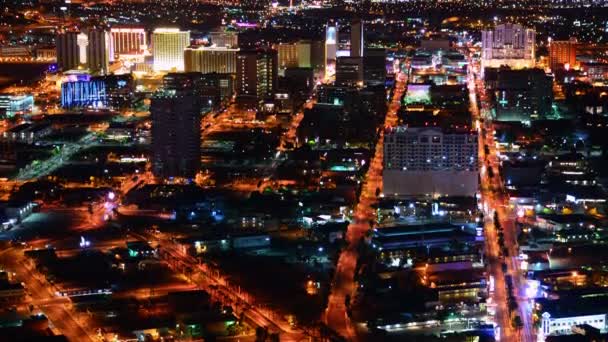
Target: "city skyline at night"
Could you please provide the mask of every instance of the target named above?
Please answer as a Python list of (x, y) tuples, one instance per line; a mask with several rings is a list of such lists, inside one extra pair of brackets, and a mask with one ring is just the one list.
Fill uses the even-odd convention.
[(233, 0), (7, 0), (0, 8), (0, 325), (1, 341), (416, 341), (602, 341), (608, 339), (608, 254), (608, 74), (608, 6), (602, 0), (448, 1)]

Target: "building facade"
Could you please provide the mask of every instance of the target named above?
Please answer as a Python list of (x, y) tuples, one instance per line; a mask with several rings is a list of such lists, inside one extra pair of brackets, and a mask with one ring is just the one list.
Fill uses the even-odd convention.
[(386, 80), (387, 71), (386, 60), (387, 55), (385, 49), (381, 48), (375, 48), (373, 49), (366, 49), (365, 54), (363, 58), (363, 78), (364, 84), (369, 85), (381, 85), (385, 84)]
[(211, 42), (211, 44), (217, 47), (225, 47), (234, 48), (238, 47), (238, 33), (224, 30), (220, 30), (218, 31), (214, 31), (209, 33), (209, 39)]
[(549, 62), (551, 70), (555, 71), (559, 69), (567, 69), (572, 68), (577, 66), (576, 55), (578, 42), (575, 37), (571, 39), (566, 41), (551, 41), (549, 48)]
[(200, 169), (201, 151), (201, 132), (200, 128), (201, 120), (200, 110), (201, 106), (199, 96), (190, 92), (166, 90), (152, 97), (150, 109), (152, 117), (152, 148), (153, 156), (152, 165), (154, 176), (164, 178), (176, 177), (193, 179)]
[(335, 81), (336, 85), (344, 86), (351, 85), (362, 85), (363, 81), (364, 73), (363, 57), (338, 57), (336, 63)]
[(234, 93), (234, 75), (230, 74), (210, 73), (204, 74), (196, 72), (188, 72), (184, 73), (169, 73), (163, 77), (163, 88), (167, 90), (173, 90), (187, 92), (189, 91), (199, 96), (201, 100), (201, 108), (217, 108), (223, 104), (227, 104), (231, 99)]
[(435, 127), (429, 128), (423, 127), (409, 128), (402, 126), (389, 129), (385, 132), (384, 151), (383, 192), (387, 195), (405, 196), (430, 195), (474, 196), (478, 188), (478, 148), (477, 133), (470, 131), (444, 131), (440, 128)]
[(87, 35), (88, 39), (87, 54), (87, 61), (86, 65), (92, 74), (100, 74), (104, 75), (108, 73), (111, 51), (111, 37), (110, 32), (104, 29), (98, 29), (97, 28), (88, 30)]
[(301, 40), (293, 43), (280, 43), (274, 45), (274, 49), (277, 50), (278, 58), (278, 68), (281, 73), (288, 68), (310, 68), (312, 64), (312, 42), (309, 40)]
[(153, 33), (153, 45), (154, 71), (184, 71), (184, 51), (190, 44), (190, 32), (171, 28), (158, 28)]
[(529, 122), (535, 120), (544, 119), (552, 114), (553, 95), (552, 82), (552, 78), (544, 73), (543, 69), (526, 69), (516, 70), (500, 69), (497, 74), (496, 87), (494, 94), (495, 100), (495, 118), (499, 121), (512, 121)]
[(508, 66), (512, 68), (532, 68), (535, 64), (535, 37), (536, 33), (535, 30), (516, 24), (502, 24), (497, 26), (492, 30), (488, 30), (482, 31), (482, 68), (493, 67)]
[(33, 95), (29, 94), (20, 95), (8, 94), (0, 94), (0, 117), (4, 118), (22, 114), (28, 114), (32, 112), (34, 103), (34, 99)]
[(237, 100), (241, 105), (260, 108), (265, 100), (272, 99), (277, 86), (278, 78), (278, 59), (276, 50), (252, 50), (250, 51), (240, 51), (237, 56), (237, 77), (236, 81), (237, 87)]
[(336, 23), (328, 23), (326, 28), (325, 43), (325, 73), (332, 73), (332, 68), (334, 68), (336, 61), (338, 45), (338, 27)]
[(80, 60), (78, 44), (77, 40), (78, 32), (61, 32), (56, 35), (55, 39), (56, 47), (56, 52), (58, 68), (65, 71), (66, 70), (76, 69), (79, 66)]
[(215, 73), (236, 73), (237, 69), (236, 64), (238, 49), (226, 47), (204, 47), (189, 47), (184, 50), (184, 55), (185, 71), (188, 72)]
[(364, 33), (363, 22), (359, 19), (355, 19), (351, 24), (351, 32), (350, 53), (350, 57), (363, 57), (364, 51)]
[(574, 326), (586, 324), (598, 329), (602, 332), (606, 331), (606, 313), (599, 314), (579, 315), (578, 316), (572, 315), (562, 315), (558, 317), (554, 317), (548, 312), (544, 312), (542, 315), (540, 333), (543, 336), (568, 335), (572, 334), (572, 329)]
[(87, 75), (83, 75), (62, 83), (61, 88), (61, 104), (63, 108), (71, 109), (76, 108), (111, 108), (116, 109), (129, 107), (133, 96), (134, 88), (134, 82), (131, 75), (112, 75), (93, 77)]
[(115, 27), (110, 29), (111, 37), (111, 58), (115, 59), (122, 55), (136, 55), (143, 54), (147, 45), (147, 40), (145, 28), (129, 27)]

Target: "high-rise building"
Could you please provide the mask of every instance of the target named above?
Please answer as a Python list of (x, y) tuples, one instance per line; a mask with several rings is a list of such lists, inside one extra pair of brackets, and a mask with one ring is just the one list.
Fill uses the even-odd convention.
[(185, 72), (219, 73), (237, 73), (236, 64), (238, 49), (226, 47), (204, 47), (187, 47), (184, 51)]
[(296, 43), (278, 43), (280, 44), (275, 44), (273, 48), (277, 50), (278, 60), (278, 67), (279, 71), (285, 70), (287, 68), (293, 68), (298, 67), (298, 51)]
[(549, 64), (552, 71), (555, 71), (562, 68), (566, 69), (577, 66), (576, 55), (578, 42), (577, 42), (576, 38), (571, 38), (570, 40), (562, 41), (552, 41), (549, 46)]
[(137, 55), (142, 54), (146, 49), (147, 45), (146, 32), (144, 28), (132, 27), (114, 27), (110, 29), (111, 37), (111, 58), (117, 58), (121, 55)]
[(363, 23), (360, 19), (356, 19), (352, 21), (351, 26), (350, 52), (350, 57), (363, 57), (364, 51), (364, 30)]
[(338, 27), (336, 23), (328, 23), (326, 28), (325, 45), (325, 59), (326, 57), (325, 65), (326, 73), (329, 67), (330, 71), (335, 65), (337, 53), (338, 35)]
[(200, 97), (190, 91), (185, 91), (167, 89), (152, 96), (150, 108), (152, 119), (152, 169), (155, 176), (165, 178), (176, 177), (193, 179), (200, 169), (201, 151), (201, 135), (200, 130), (201, 116), (200, 112), (201, 108)]
[(99, 74), (107, 74), (108, 72), (110, 57), (111, 36), (109, 31), (102, 29), (94, 28), (87, 31), (88, 44), (87, 51), (87, 61), (86, 66), (92, 73)]
[(158, 28), (153, 33), (153, 47), (154, 69), (156, 71), (184, 71), (184, 51), (190, 44), (190, 32), (172, 28)]
[(63, 70), (67, 70), (74, 69), (78, 67), (80, 62), (79, 50), (77, 38), (78, 36), (78, 32), (61, 32), (57, 34), (55, 39), (56, 43), (57, 58), (57, 62), (59, 69)]
[(288, 68), (307, 68), (311, 67), (311, 42), (304, 40), (292, 43), (280, 43), (275, 45), (274, 47), (277, 51), (278, 57), (278, 67), (281, 72)]
[(385, 133), (384, 147), (383, 194), (401, 196), (431, 195), (474, 196), (478, 189), (478, 144), (476, 132), (466, 130), (456, 131), (443, 130), (438, 127), (413, 127), (400, 126), (387, 129)]
[(201, 107), (217, 107), (221, 104), (230, 100), (234, 92), (234, 74), (207, 73), (205, 74), (198, 72), (186, 72), (184, 73), (169, 73), (163, 77), (163, 89), (187, 92), (191, 92), (201, 97)]
[(552, 78), (546, 74), (542, 69), (524, 69), (518, 70), (500, 69), (497, 74), (496, 87), (494, 90), (496, 104), (496, 120), (501, 121), (510, 121), (529, 122), (533, 120), (546, 119), (552, 112), (553, 97)]
[(247, 50), (245, 51), (240, 51), (237, 56), (237, 101), (242, 105), (260, 108), (264, 101), (272, 98), (277, 87), (278, 75), (278, 67), (277, 54), (276, 50)]
[(312, 42), (309, 40), (302, 40), (297, 42), (297, 53), (298, 63), (297, 68), (312, 68)]
[(386, 59), (387, 55), (385, 49), (381, 48), (370, 48), (365, 50), (365, 54), (363, 58), (363, 73), (364, 71), (363, 80), (366, 85), (384, 85), (386, 81), (387, 70)]
[(324, 72), (326, 63), (326, 54), (324, 41), (320, 40), (311, 40), (311, 66), (316, 73), (320, 73)]
[(493, 67), (508, 66), (512, 68), (532, 68), (535, 64), (535, 37), (536, 33), (534, 29), (528, 28), (518, 24), (501, 24), (496, 26), (493, 30), (488, 30), (482, 31), (482, 68)]
[(338, 57), (336, 63), (335, 81), (336, 85), (362, 85), (363, 79), (363, 57)]

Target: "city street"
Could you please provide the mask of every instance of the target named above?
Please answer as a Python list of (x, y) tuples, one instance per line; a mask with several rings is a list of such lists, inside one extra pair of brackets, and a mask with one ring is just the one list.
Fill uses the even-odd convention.
[(348, 294), (351, 298), (354, 291), (354, 274), (358, 257), (357, 246), (361, 239), (370, 228), (370, 221), (374, 221), (375, 215), (373, 206), (377, 201), (376, 190), (382, 188), (383, 152), (384, 128), (396, 125), (398, 120), (397, 113), (400, 107), (400, 100), (405, 89), (406, 79), (405, 75), (399, 74), (395, 88), (395, 92), (386, 114), (384, 127), (380, 131), (373, 158), (369, 167), (354, 214), (353, 220), (347, 229), (347, 236), (348, 246), (344, 249), (339, 258), (331, 292), (328, 301), (328, 306), (325, 313), (325, 321), (328, 326), (341, 335), (351, 340), (356, 338), (354, 328), (347, 314), (345, 299)]
[(30, 295), (30, 301), (36, 309), (44, 313), (52, 326), (63, 334), (71, 341), (96, 341), (90, 334), (94, 333), (86, 326), (86, 322), (78, 319), (73, 311), (69, 309), (65, 300), (56, 300), (55, 293), (43, 276), (33, 269), (32, 265), (25, 257), (22, 250), (12, 247), (2, 251), (0, 254), (0, 264), (4, 265), (8, 271), (16, 273), (16, 278), (24, 282), (27, 290)]
[[(535, 341), (531, 319), (531, 308), (525, 294), (525, 280), (519, 268), (516, 229), (509, 206), (508, 200), (499, 171), (500, 164), (493, 134), (494, 130), (490, 116), (490, 105), (485, 95), (485, 90), (479, 74), (473, 70), (478, 69), (476, 65), (471, 67), (468, 77), (472, 118), (475, 121), (485, 123), (478, 126), (479, 137), (480, 177), (481, 200), (487, 210), (484, 214), (485, 226), (486, 251), (490, 272), (494, 280), (494, 292), (491, 298), (496, 307), (496, 321), (501, 328), (502, 339), (509, 341), (515, 338), (522, 341)], [(509, 313), (505, 278), (508, 274), (512, 277), (518, 305), (518, 313)], [(499, 220), (504, 232), (505, 247), (508, 251), (508, 255), (503, 255), (498, 243), (498, 232), (494, 224), (494, 211), (498, 214)], [(521, 317), (523, 325), (521, 330), (515, 329), (512, 324), (512, 317), (517, 315)], [(477, 96), (479, 96), (481, 108), (477, 107)], [(485, 154), (485, 145), (488, 145), (489, 155)], [(493, 168), (493, 176), (490, 178), (489, 168)], [(503, 272), (503, 261), (506, 265), (507, 272)]]

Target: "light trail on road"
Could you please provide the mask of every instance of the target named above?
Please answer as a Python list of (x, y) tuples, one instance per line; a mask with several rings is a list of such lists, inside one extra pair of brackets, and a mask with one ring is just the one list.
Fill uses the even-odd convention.
[[(493, 134), (494, 127), (490, 120), (490, 104), (486, 98), (484, 86), (479, 73), (475, 73), (475, 67), (471, 67), (468, 76), (468, 85), (470, 96), (472, 120), (484, 120), (484, 124), (479, 126), (479, 153), (481, 170), (486, 162), (488, 167), (494, 170), (493, 177), (489, 177), (489, 172), (480, 172), (481, 201), (487, 205), (487, 211), (485, 215), (485, 236), (487, 260), (490, 273), (494, 278), (494, 283), (495, 290), (491, 300), (496, 304), (496, 319), (501, 328), (501, 338), (505, 341), (511, 341), (515, 338), (522, 341), (531, 342), (535, 341), (534, 330), (531, 320), (531, 308), (526, 297), (525, 290), (526, 283), (519, 266), (517, 258), (518, 250), (516, 237), (517, 233), (513, 220), (509, 219), (511, 215), (508, 200), (499, 171), (500, 166)], [(509, 274), (513, 280), (514, 295), (518, 304), (517, 314), (521, 317), (523, 328), (520, 332), (512, 326), (509, 310), (505, 278)], [(508, 252), (508, 256), (503, 256), (506, 267), (506, 273), (503, 270), (500, 247), (498, 243), (498, 231), (494, 224), (493, 212), (498, 214), (500, 224), (503, 229), (505, 247)], [(482, 109), (477, 107), (477, 95), (479, 98)], [(485, 154), (485, 145), (488, 147), (489, 154)]]

